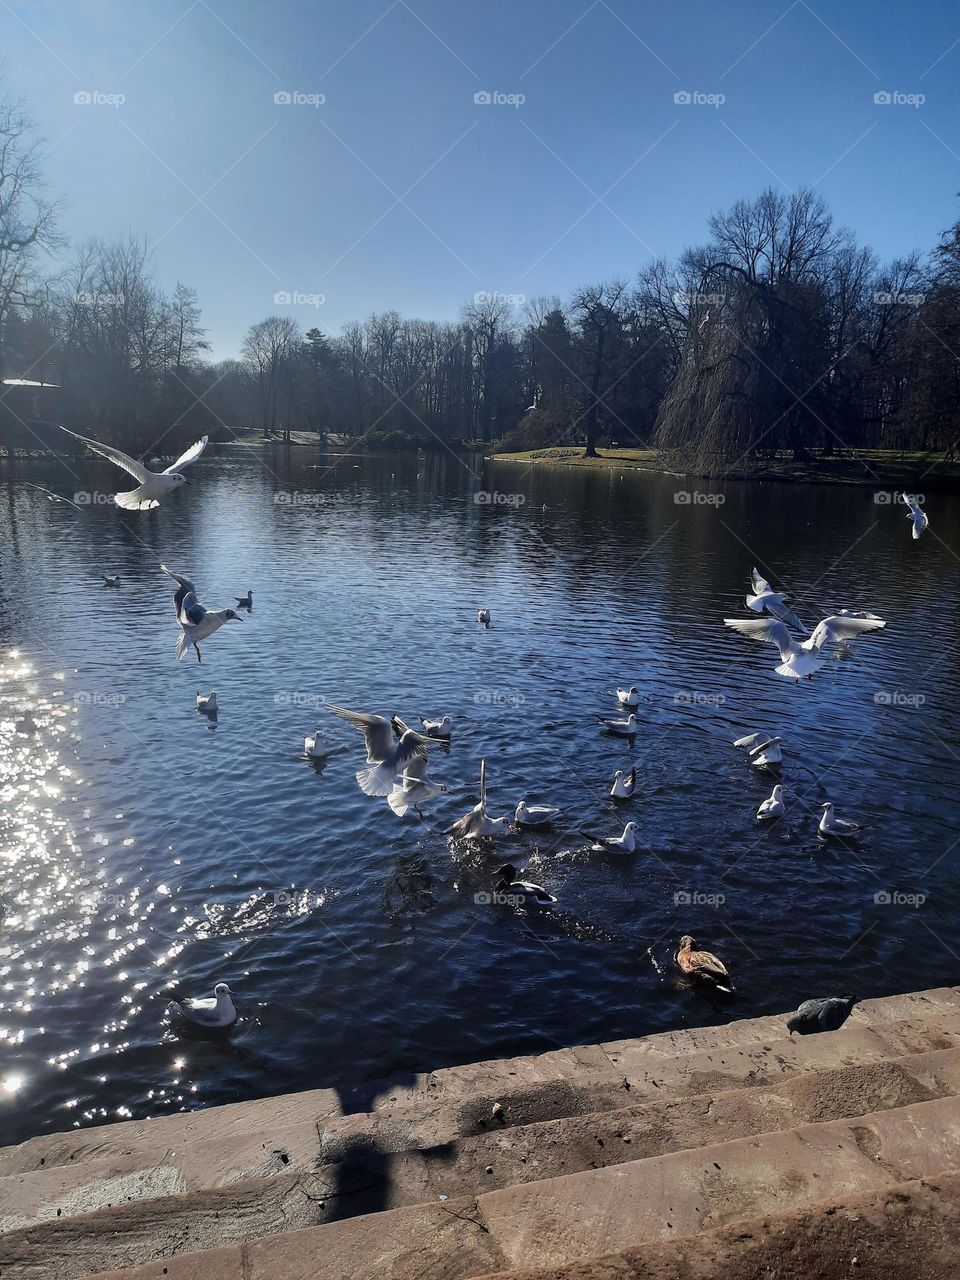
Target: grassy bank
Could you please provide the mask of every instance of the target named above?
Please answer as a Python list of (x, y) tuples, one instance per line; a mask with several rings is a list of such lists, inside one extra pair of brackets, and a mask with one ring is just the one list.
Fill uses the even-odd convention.
[[(715, 478), (811, 483), (854, 484), (858, 485), (944, 489), (960, 487), (960, 461), (943, 462), (937, 454), (888, 450), (860, 450), (856, 452), (817, 457), (798, 464), (788, 453), (760, 462), (740, 462), (726, 470), (722, 469)], [(676, 475), (676, 470), (660, 460), (654, 449), (600, 448), (598, 458), (584, 457), (582, 448), (554, 447), (491, 455), (494, 461), (526, 465), (570, 466), (594, 469), (641, 470)]]

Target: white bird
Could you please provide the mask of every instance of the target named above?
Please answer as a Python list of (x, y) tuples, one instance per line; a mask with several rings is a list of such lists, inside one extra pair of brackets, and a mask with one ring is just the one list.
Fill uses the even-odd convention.
[(616, 696), (621, 705), (629, 707), (637, 707), (640, 702), (640, 694), (636, 687), (632, 685), (626, 689), (616, 688)]
[(616, 771), (609, 794), (613, 799), (628, 799), (634, 794), (636, 783), (636, 769), (634, 765), (628, 775), (620, 770)]
[(783, 759), (781, 747), (782, 738), (774, 737), (759, 744), (749, 751), (748, 755), (752, 766), (758, 768), (767, 768), (781, 764)]
[(246, 609), (248, 612), (252, 612), (252, 605), (253, 601), (252, 596), (252, 590), (249, 590), (244, 597), (239, 598), (235, 598), (237, 607)]
[(534, 828), (548, 826), (563, 814), (561, 809), (546, 806), (528, 805), (526, 799), (522, 799), (516, 808), (514, 818), (517, 826)]
[(543, 887), (519, 878), (521, 874), (512, 864), (504, 864), (495, 874), (500, 877), (496, 884), (497, 895), (509, 895), (513, 898), (522, 900), (523, 905), (533, 905), (547, 907), (557, 901), (556, 897), (548, 893)]
[(608, 850), (629, 853), (634, 853), (636, 849), (636, 838), (639, 828), (636, 822), (631, 821), (626, 824), (622, 835), (613, 837), (602, 837), (590, 836), (596, 843), (592, 846), (595, 851), (604, 851)]
[(232, 993), (227, 983), (219, 982), (214, 989), (214, 995), (210, 997), (189, 998), (171, 1001), (168, 1007), (171, 1012), (198, 1026), (211, 1029), (228, 1027), (235, 1024), (238, 1014), (231, 998)]
[(234, 609), (210, 610), (197, 600), (195, 585), (186, 578), (173, 572), (161, 563), (161, 569), (179, 585), (173, 598), (177, 620), (181, 628), (181, 634), (177, 643), (176, 654), (178, 661), (184, 657), (191, 643), (196, 651), (198, 662), (202, 662), (199, 643), (210, 636), (229, 620), (243, 621)]
[(119, 575), (113, 576), (104, 576), (103, 581), (105, 586), (109, 588), (119, 588), (121, 584), (121, 579)]
[(819, 833), (824, 836), (836, 836), (840, 837), (853, 835), (863, 830), (862, 825), (835, 816), (833, 802), (824, 802), (822, 805), (823, 813), (818, 826)]
[(196, 693), (196, 705), (198, 710), (210, 714), (215, 714), (218, 710), (218, 700), (216, 691), (212, 691), (208, 694), (204, 695), (198, 690)]
[(444, 715), (438, 720), (428, 720), (418, 716), (422, 727), (427, 736), (436, 739), (449, 741), (452, 734), (451, 721), (449, 715)]
[[(395, 779), (417, 755), (425, 755), (425, 748), (430, 740), (423, 735), (408, 728), (394, 716), (393, 722), (375, 714), (355, 711), (325, 704), (328, 711), (349, 723), (363, 734), (367, 751), (367, 764), (372, 767), (357, 772), (356, 779), (362, 791), (369, 796), (389, 796), (394, 786)], [(398, 733), (399, 741), (394, 743), (394, 729)]]
[(768, 735), (760, 733), (753, 733), (739, 738), (731, 744), (736, 748), (738, 748), (750, 750), (767, 739)]
[(781, 818), (786, 811), (783, 799), (783, 787), (780, 783), (773, 787), (771, 795), (761, 803), (756, 816), (758, 820), (767, 820)]
[(395, 782), (387, 798), (389, 806), (394, 813), (401, 817), (411, 808), (415, 809), (419, 815), (423, 817), (420, 806), (436, 796), (447, 791), (447, 787), (443, 784), (430, 782), (427, 777), (428, 759), (426, 754), (413, 757), (404, 770), (401, 779)]
[(805, 676), (810, 677), (825, 664), (819, 654), (824, 643), (850, 640), (866, 632), (883, 628), (887, 624), (881, 619), (835, 615), (821, 620), (807, 640), (798, 643), (791, 637), (786, 625), (778, 620), (759, 619), (755, 620), (724, 619), (725, 624), (749, 638), (777, 644), (782, 662), (775, 669), (779, 675), (798, 680)]
[(512, 823), (510, 817), (491, 818), (487, 812), (486, 759), (482, 758), (480, 766), (480, 800), (469, 813), (457, 820), (450, 829), (448, 833), (471, 839), (495, 836), (511, 829)]
[(908, 505), (912, 522), (912, 536), (914, 540), (919, 539), (921, 535), (927, 528), (929, 524), (929, 519), (925, 512), (921, 509), (914, 497), (905, 493), (902, 496), (904, 502)]
[(489, 628), (491, 621), (491, 613), (489, 609), (479, 609), (477, 615), (477, 621), (485, 626), (485, 628)]
[(323, 737), (321, 728), (316, 728), (314, 737), (304, 736), (304, 754), (309, 757), (314, 758), (320, 758), (327, 754), (322, 739)]
[(809, 635), (809, 630), (792, 610), (787, 606), (794, 598), (787, 592), (776, 592), (754, 567), (751, 571), (752, 593), (746, 596), (746, 606), (756, 613), (762, 613), (766, 610), (769, 614), (805, 635)]
[(629, 737), (634, 736), (638, 730), (636, 715), (632, 712), (625, 718), (610, 719), (598, 718), (598, 722), (614, 735)]
[(117, 505), (127, 510), (148, 510), (159, 506), (159, 500), (188, 481), (179, 471), (199, 459), (208, 442), (208, 436), (203, 436), (162, 472), (152, 472), (142, 464), (116, 448), (93, 441), (61, 426), (63, 430), (127, 472), (137, 481), (138, 487), (131, 491), (115, 494), (113, 499)]

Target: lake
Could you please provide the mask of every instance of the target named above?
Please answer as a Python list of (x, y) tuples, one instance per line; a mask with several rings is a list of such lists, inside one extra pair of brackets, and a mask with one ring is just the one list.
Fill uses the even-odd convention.
[[(699, 482), (649, 474), (524, 468), (444, 455), (334, 456), (305, 448), (218, 446), (189, 471), (191, 483), (150, 514), (53, 503), (31, 483), (71, 496), (125, 488), (120, 472), (102, 461), (0, 463), (0, 1118), (4, 1143), (41, 1132), (784, 1010), (815, 994), (881, 995), (960, 981), (960, 677), (957, 653), (960, 499), (929, 494), (931, 533), (914, 543), (904, 507), (875, 501), (871, 488)], [(875, 610), (889, 622), (799, 687), (774, 674), (777, 652), (724, 629), (723, 617), (746, 615), (743, 599), (754, 563), (794, 591), (807, 624), (840, 607)], [(324, 701), (385, 714), (453, 717), (453, 746), (432, 752), (431, 773), (449, 788), (416, 820), (360, 793), (353, 775), (365, 762), (360, 734), (322, 709)], [(557, 829), (503, 838), (493, 849), (455, 849), (443, 830), (477, 801), (479, 761), (487, 756), (492, 813), (510, 813), (523, 796), (567, 810)], [(202, 644), (204, 663), (174, 661), (178, 629), (160, 560), (194, 579), (211, 608), (253, 589), (254, 611)], [(171, 993), (208, 994), (221, 978), (235, 989), (241, 1020), (228, 1043), (177, 1040), (163, 1018)], [(731, 739), (757, 729), (783, 735), (788, 816), (768, 830), (753, 818), (773, 781), (752, 770)], [(722, 1005), (680, 982), (670, 956), (685, 932), (728, 962), (738, 993)], [(560, 899), (548, 914), (488, 902), (492, 870), (509, 859)], [(638, 684), (640, 731), (634, 743), (603, 735), (596, 718), (616, 713), (615, 683)], [(857, 843), (824, 845), (816, 838), (819, 805), (829, 797), (841, 815), (870, 824)], [(630, 858), (592, 852), (587, 835), (619, 833), (628, 817), (639, 823), (642, 850)], [(619, 805), (606, 797), (614, 771), (634, 764), (640, 777), (635, 799)], [(303, 736), (319, 726), (336, 753), (319, 769), (301, 756)], [(219, 691), (217, 722), (196, 712), (194, 693)], [(101, 586), (101, 573), (122, 575), (118, 591)], [(489, 631), (476, 624), (478, 607), (493, 611)], [(36, 733), (15, 729), (29, 711)]]

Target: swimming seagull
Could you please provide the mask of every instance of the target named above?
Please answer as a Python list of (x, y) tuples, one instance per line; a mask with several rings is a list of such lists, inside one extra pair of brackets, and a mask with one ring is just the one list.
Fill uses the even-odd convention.
[(198, 690), (196, 693), (196, 705), (198, 710), (207, 714), (216, 714), (218, 711), (218, 706), (217, 691), (211, 691), (208, 695), (204, 695)]
[(104, 576), (103, 581), (104, 585), (109, 588), (119, 588), (121, 584), (121, 579), (119, 575), (113, 576)]
[(615, 799), (628, 799), (634, 794), (636, 783), (636, 769), (634, 765), (628, 775), (619, 770), (615, 773), (609, 795)]
[(618, 687), (615, 692), (616, 697), (621, 705), (629, 707), (637, 707), (640, 702), (640, 694), (636, 687), (631, 685), (629, 688), (623, 689)]
[(758, 768), (767, 768), (781, 764), (783, 759), (781, 747), (782, 738), (774, 737), (759, 744), (748, 753), (751, 765)]
[(492, 818), (487, 814), (486, 759), (482, 758), (480, 765), (480, 800), (469, 813), (457, 820), (447, 833), (468, 838), (475, 839), (499, 835), (511, 829), (512, 823), (509, 817)]
[(213, 996), (171, 1001), (168, 1007), (170, 1012), (200, 1027), (212, 1029), (229, 1027), (237, 1021), (237, 1012), (231, 997), (233, 993), (226, 983), (221, 982), (215, 985)]
[(427, 736), (436, 739), (449, 741), (452, 734), (450, 716), (444, 715), (438, 720), (428, 720), (418, 716), (420, 723)]
[(929, 525), (929, 519), (925, 512), (920, 508), (916, 499), (905, 492), (902, 496), (903, 500), (908, 506), (910, 510), (910, 517), (913, 521), (912, 530), (912, 538), (917, 541)]
[(598, 718), (598, 723), (604, 726), (610, 733), (620, 736), (631, 737), (637, 734), (638, 728), (637, 720), (635, 715), (632, 711), (626, 718), (609, 719), (605, 718)]
[(414, 756), (406, 766), (400, 780), (395, 782), (387, 798), (389, 806), (394, 813), (402, 817), (411, 808), (415, 809), (419, 816), (423, 817), (420, 806), (438, 795), (447, 791), (447, 787), (443, 784), (430, 782), (427, 777), (428, 757), (425, 754)]
[(679, 948), (675, 954), (675, 960), (683, 972), (696, 979), (709, 983), (721, 992), (732, 994), (735, 990), (726, 967), (713, 953), (693, 949), (696, 945), (695, 940), (689, 935), (685, 935), (681, 938)]
[(630, 821), (625, 826), (622, 836), (606, 837), (598, 837), (585, 832), (596, 843), (591, 847), (595, 851), (610, 851), (632, 853), (636, 852), (636, 838), (639, 828), (636, 822)]
[(239, 598), (235, 598), (237, 607), (245, 609), (250, 613), (252, 610), (252, 590), (249, 590), (244, 597)]
[(768, 582), (754, 569), (750, 572), (753, 592), (746, 597), (746, 606), (754, 612), (761, 613), (765, 611), (777, 619), (805, 635), (809, 635), (809, 631), (800, 619), (787, 605), (794, 598), (787, 593), (774, 592)]
[(795, 1013), (788, 1018), (786, 1023), (790, 1036), (795, 1032), (801, 1035), (837, 1030), (843, 1025), (858, 1002), (858, 998), (853, 996), (843, 996), (811, 999), (801, 1003)]
[(208, 435), (203, 436), (162, 472), (152, 472), (143, 465), (118, 449), (91, 440), (61, 425), (60, 429), (73, 436), (95, 452), (106, 458), (130, 474), (139, 483), (136, 489), (114, 495), (114, 502), (125, 510), (148, 510), (159, 506), (159, 500), (188, 481), (180, 473), (181, 469), (196, 461), (204, 450), (208, 442)]
[(314, 758), (318, 758), (323, 757), (326, 753), (322, 739), (322, 729), (316, 728), (314, 737), (304, 736), (304, 754), (309, 757)]
[(192, 644), (196, 652), (198, 662), (202, 662), (199, 643), (210, 636), (229, 620), (243, 621), (233, 609), (211, 610), (198, 601), (194, 584), (188, 579), (171, 571), (161, 563), (161, 569), (179, 585), (173, 598), (178, 622), (181, 628), (181, 634), (177, 643), (176, 654), (179, 662), (186, 654), (188, 647)]
[(819, 833), (823, 836), (834, 836), (841, 837), (854, 835), (863, 830), (862, 825), (835, 816), (833, 803), (828, 801), (822, 804), (823, 813), (818, 826)]
[(761, 803), (756, 816), (758, 820), (768, 820), (777, 819), (783, 816), (785, 812), (785, 805), (783, 799), (783, 787), (780, 783), (773, 787), (771, 796)]
[(497, 894), (509, 895), (516, 899), (521, 899), (523, 905), (532, 905), (548, 907), (558, 899), (546, 891), (543, 887), (519, 878), (523, 873), (518, 871), (512, 864), (504, 864), (494, 874), (500, 877), (496, 884)]
[(491, 623), (491, 613), (489, 609), (479, 609), (477, 615), (477, 622), (483, 624), (485, 628), (489, 628)]
[(528, 805), (526, 799), (522, 799), (516, 808), (514, 817), (517, 827), (535, 828), (547, 826), (562, 815), (562, 810), (546, 806)]
[[(417, 755), (425, 755), (425, 747), (430, 740), (406, 726), (394, 716), (393, 722), (379, 715), (356, 711), (325, 704), (328, 711), (349, 723), (363, 734), (367, 750), (367, 764), (372, 767), (357, 772), (356, 779), (362, 791), (369, 796), (388, 796), (393, 788), (395, 779)], [(394, 743), (393, 729), (398, 731), (399, 741)]]
[(782, 662), (775, 669), (777, 673), (785, 677), (799, 680), (805, 676), (809, 678), (825, 664), (819, 654), (824, 643), (831, 642), (837, 643), (855, 638), (866, 632), (881, 629), (886, 625), (882, 619), (835, 615), (821, 620), (807, 640), (798, 643), (791, 637), (786, 625), (778, 620), (765, 620), (724, 619), (725, 625), (752, 639), (777, 644)]

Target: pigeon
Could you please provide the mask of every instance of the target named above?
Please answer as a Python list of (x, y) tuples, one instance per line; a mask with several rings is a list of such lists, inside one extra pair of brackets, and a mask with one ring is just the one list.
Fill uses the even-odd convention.
[(801, 1035), (837, 1030), (843, 1025), (858, 1002), (858, 998), (853, 996), (843, 996), (811, 999), (802, 1002), (795, 1013), (787, 1019), (786, 1023), (790, 1036), (795, 1032)]
[(908, 505), (910, 512), (909, 517), (912, 521), (912, 538), (917, 541), (930, 524), (926, 513), (919, 507), (917, 499), (905, 493), (902, 496), (904, 502)]
[(198, 690), (196, 693), (196, 705), (198, 710), (210, 714), (216, 714), (218, 711), (218, 700), (216, 691), (212, 691), (208, 694), (204, 695)]
[(679, 949), (675, 954), (675, 961), (683, 972), (694, 978), (711, 984), (717, 991), (732, 994), (735, 990), (726, 967), (713, 953), (693, 949), (696, 945), (695, 940), (689, 935), (684, 935), (680, 941)]
[[(430, 740), (406, 726), (394, 716), (392, 721), (378, 715), (350, 710), (327, 704), (326, 709), (363, 733), (367, 750), (367, 764), (372, 767), (357, 772), (356, 779), (362, 791), (369, 796), (389, 796), (394, 786), (394, 780), (417, 755), (425, 755), (425, 747)], [(393, 731), (398, 731), (399, 740), (395, 745)]]
[(832, 836), (841, 837), (854, 835), (863, 830), (862, 825), (835, 816), (833, 803), (828, 801), (822, 804), (823, 813), (818, 826), (819, 833), (823, 836)]
[(237, 1020), (237, 1012), (232, 1000), (232, 992), (226, 983), (221, 982), (215, 985), (213, 996), (170, 1001), (168, 1008), (171, 1013), (199, 1027), (210, 1029), (222, 1029), (233, 1025)]
[(486, 776), (486, 759), (482, 758), (480, 765), (480, 800), (472, 810), (454, 823), (447, 833), (470, 839), (490, 837), (503, 833), (511, 829), (512, 823), (510, 817), (491, 818), (487, 813)]
[(520, 900), (519, 905), (532, 905), (548, 907), (558, 899), (546, 891), (543, 887), (519, 878), (523, 873), (518, 871), (512, 864), (504, 864), (495, 873), (499, 878), (496, 887), (497, 894)]
[(619, 770), (615, 773), (609, 795), (615, 799), (628, 799), (634, 795), (636, 784), (636, 769), (634, 765), (628, 775)]
[(449, 715), (444, 715), (438, 720), (428, 720), (418, 716), (420, 723), (427, 736), (435, 739), (449, 741), (452, 734), (451, 721)]
[(208, 435), (203, 436), (162, 472), (152, 472), (143, 465), (118, 449), (99, 443), (61, 426), (61, 430), (79, 440), (92, 450), (126, 471), (137, 481), (138, 487), (131, 491), (115, 494), (113, 499), (117, 505), (126, 510), (148, 510), (160, 506), (159, 500), (187, 482), (185, 477), (180, 473), (181, 469), (196, 461), (202, 454), (208, 442)]
[(178, 589), (173, 597), (177, 619), (182, 631), (177, 643), (176, 654), (178, 662), (186, 655), (188, 647), (192, 644), (196, 652), (198, 662), (203, 662), (198, 644), (210, 636), (229, 620), (243, 621), (233, 609), (209, 610), (197, 599), (195, 586), (190, 580), (175, 573), (161, 563), (161, 569), (178, 584)]
[(758, 820), (769, 820), (781, 818), (786, 811), (783, 799), (783, 788), (782, 784), (776, 784), (770, 796), (761, 803), (756, 816)]
[(866, 632), (881, 629), (886, 625), (882, 619), (835, 615), (822, 619), (807, 640), (798, 643), (791, 636), (785, 623), (778, 620), (765, 620), (724, 619), (725, 625), (752, 639), (777, 644), (782, 662), (774, 669), (782, 676), (798, 680), (805, 676), (810, 678), (825, 664), (819, 653), (824, 643), (848, 641)]

